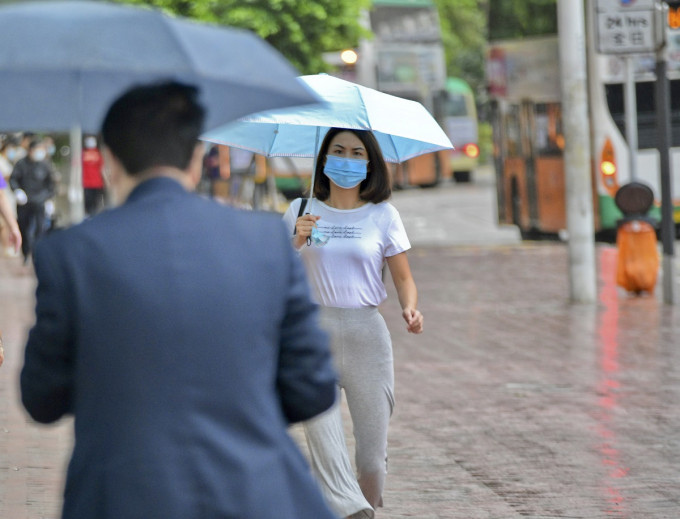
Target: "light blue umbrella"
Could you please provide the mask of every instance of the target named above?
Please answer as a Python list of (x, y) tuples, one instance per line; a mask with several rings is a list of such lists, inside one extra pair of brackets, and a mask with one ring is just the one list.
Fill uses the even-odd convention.
[[(385, 160), (398, 163), (422, 154), (453, 148), (451, 142), (437, 122), (421, 103), (394, 96), (325, 74), (299, 77), (301, 83), (309, 87), (323, 100), (323, 104), (264, 112), (244, 117), (232, 123), (204, 134), (201, 139), (210, 142), (248, 150), (269, 157), (314, 157), (311, 181), (313, 187), (319, 143), (330, 127), (334, 127), (372, 131), (380, 145)], [(313, 241), (320, 246), (329, 240), (314, 229), (308, 243)], [(307, 212), (312, 212), (313, 193), (311, 189)]]
[(453, 148), (451, 142), (437, 122), (422, 104), (388, 94), (325, 74), (300, 76), (301, 84), (306, 85), (323, 100), (324, 104), (262, 112), (244, 117), (234, 122), (208, 132), (201, 137), (205, 141), (244, 149), (269, 157), (285, 156), (294, 157), (315, 157), (321, 140), (330, 127), (372, 130), (381, 147), (385, 160), (397, 163), (426, 153)]

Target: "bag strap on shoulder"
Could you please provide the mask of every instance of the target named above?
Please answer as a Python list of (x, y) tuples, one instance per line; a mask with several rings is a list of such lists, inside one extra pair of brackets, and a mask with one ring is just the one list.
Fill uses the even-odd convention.
[[(297, 217), (299, 218), (299, 217), (303, 215), (308, 199), (306, 198), (302, 198), (301, 201), (300, 206)], [(297, 234), (296, 233), (296, 229), (295, 227), (293, 235)]]

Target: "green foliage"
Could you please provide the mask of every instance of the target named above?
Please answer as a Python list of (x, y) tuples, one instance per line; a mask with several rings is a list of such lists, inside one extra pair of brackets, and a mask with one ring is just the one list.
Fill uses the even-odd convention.
[(478, 141), (480, 149), (480, 163), (490, 163), (493, 157), (493, 136), (492, 125), (488, 122), (480, 121), (478, 128)]
[(442, 36), (447, 62), (447, 75), (455, 77), (460, 77), (467, 81), (475, 92), (478, 102), (484, 103), (486, 97), (485, 84), (485, 49), (488, 40), (507, 39), (546, 34), (555, 34), (557, 30), (557, 19), (556, 0), (435, 0), (439, 13), (442, 30)]
[(484, 67), (487, 17), (485, 5), (488, 1), (480, 0), (436, 0), (442, 31), (442, 38), (446, 56), (448, 76), (464, 78), (475, 92), (479, 92), (484, 83)]
[(557, 33), (557, 17), (556, 0), (489, 0), (489, 40), (508, 39), (521, 37), (534, 36)]
[(359, 22), (361, 9), (370, 7), (370, 0), (307, 0), (303, 2), (296, 0), (117, 0), (124, 3), (155, 6), (174, 14), (207, 22), (243, 28), (253, 31), (267, 41), (280, 52), (304, 75), (325, 71), (327, 67), (322, 58), (322, 53), (356, 46), (360, 38), (368, 36), (367, 31), (361, 27)]

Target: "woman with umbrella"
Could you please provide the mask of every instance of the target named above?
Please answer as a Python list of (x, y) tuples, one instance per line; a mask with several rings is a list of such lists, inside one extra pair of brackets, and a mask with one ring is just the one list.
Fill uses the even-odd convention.
[[(301, 199), (293, 201), (284, 217), (305, 264), (316, 300), (322, 307), (322, 324), (331, 335), (332, 347), (340, 377), (340, 388), (344, 390), (352, 419), (356, 448), (357, 477), (353, 474), (344, 437), (339, 404), (323, 415), (305, 424), (305, 432), (310, 451), (312, 465), (330, 505), (342, 517), (374, 517), (374, 509), (381, 505), (386, 472), (388, 423), (394, 403), (393, 388), (393, 362), (390, 335), (378, 307), (387, 297), (381, 271), (386, 261), (395, 285), (408, 333), (422, 333), (424, 316), (417, 310), (417, 291), (405, 252), (410, 244), (397, 210), (387, 201), (391, 194), (389, 174), (379, 144), (371, 131), (331, 128), (322, 142), (317, 159), (310, 203), (314, 214), (302, 214)], [(304, 246), (309, 239), (319, 246)], [(322, 233), (329, 240), (318, 238)]]

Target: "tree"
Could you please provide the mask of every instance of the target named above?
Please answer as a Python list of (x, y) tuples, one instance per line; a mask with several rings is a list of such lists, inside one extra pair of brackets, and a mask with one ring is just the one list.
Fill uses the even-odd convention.
[(556, 0), (489, 0), (489, 40), (508, 39), (557, 33), (557, 17)]
[(486, 0), (436, 0), (442, 31), (442, 40), (446, 55), (447, 67), (447, 76), (460, 77), (467, 81), (475, 91), (481, 92), (484, 82), (484, 66), (487, 29), (487, 14), (485, 6)]
[(154, 6), (161, 8), (170, 13), (202, 21), (248, 29), (254, 32), (267, 41), (280, 52), (303, 74), (319, 73), (328, 69), (321, 56), (325, 52), (356, 46), (360, 38), (368, 36), (369, 32), (360, 26), (360, 10), (370, 7), (370, 0), (306, 0), (302, 2), (292, 0), (117, 0), (123, 3)]
[(557, 33), (556, 0), (435, 0), (439, 13), (442, 31), (442, 38), (447, 60), (447, 75), (464, 78), (478, 94), (482, 102), (485, 82), (485, 47), (488, 40), (506, 39)]

